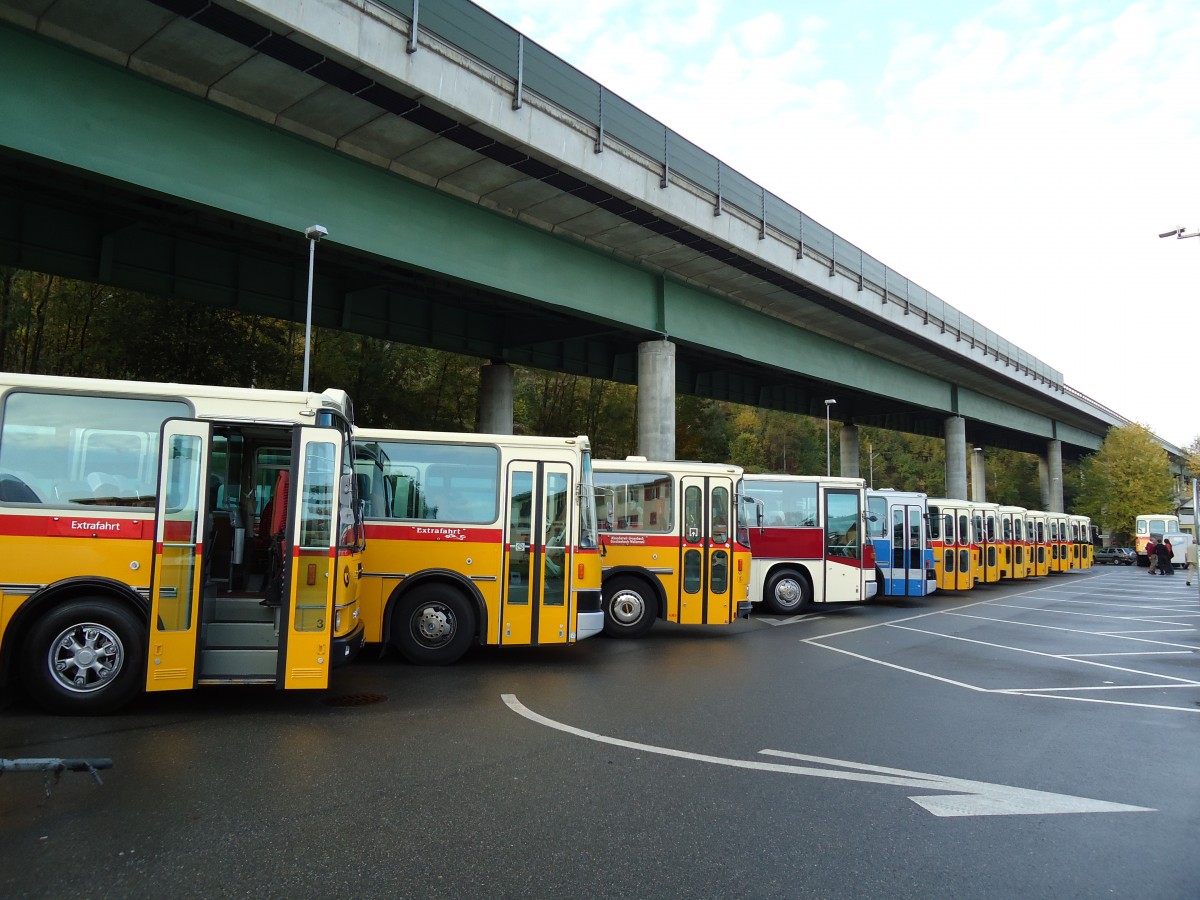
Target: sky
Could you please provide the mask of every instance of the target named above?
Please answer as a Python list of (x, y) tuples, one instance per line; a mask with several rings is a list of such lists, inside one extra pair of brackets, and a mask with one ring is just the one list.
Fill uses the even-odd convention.
[(804, 2), (797, 0), (475, 0), (483, 7), (680, 134), (886, 264), (1062, 373), (1067, 384), (1180, 447), (1200, 437), (1200, 240), (1157, 237), (1180, 226), (1200, 233), (1200, 4), (1192, 0), (1017, 0), (995, 3), (956, 0)]

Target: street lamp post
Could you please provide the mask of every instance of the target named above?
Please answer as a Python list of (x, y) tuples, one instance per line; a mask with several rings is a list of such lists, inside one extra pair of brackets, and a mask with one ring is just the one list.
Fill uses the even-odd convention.
[(831, 406), (836, 404), (836, 399), (825, 399), (826, 417), (827, 469), (827, 477), (831, 475), (830, 415)]
[(306, 393), (309, 389), (310, 359), (311, 347), (311, 328), (315, 247), (321, 238), (327, 235), (328, 231), (325, 227), (318, 224), (314, 224), (305, 229), (305, 236), (310, 242), (310, 248), (308, 272), (303, 368), (303, 382), (302, 389)]
[[(1196, 541), (1200, 541), (1200, 480), (1194, 477), (1192, 486), (1193, 492), (1193, 528)], [(1189, 232), (1185, 227), (1181, 226), (1170, 231), (1158, 234), (1159, 238), (1168, 238), (1173, 237), (1180, 239), (1200, 237), (1200, 228)], [(1198, 591), (1200, 589), (1200, 572), (1189, 571), (1188, 575), (1197, 580)], [(1196, 475), (1200, 473), (1192, 473)]]

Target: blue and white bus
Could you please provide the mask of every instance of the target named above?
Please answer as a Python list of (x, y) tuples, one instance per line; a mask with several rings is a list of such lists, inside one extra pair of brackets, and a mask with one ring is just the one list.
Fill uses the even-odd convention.
[(928, 596), (938, 589), (934, 561), (934, 552), (929, 539), (927, 515), (927, 496), (923, 493), (878, 489), (867, 491), (869, 536), (874, 546), (877, 570), (878, 596), (903, 597)]

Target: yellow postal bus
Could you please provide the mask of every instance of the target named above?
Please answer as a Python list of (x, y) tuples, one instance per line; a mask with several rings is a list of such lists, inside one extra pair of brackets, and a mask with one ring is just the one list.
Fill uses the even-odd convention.
[(351, 658), (363, 642), (356, 602), (363, 534), (351, 475), (351, 407), (344, 392), (310, 393), (8, 374), (0, 374), (0, 684), (18, 676), (34, 700), (53, 712), (95, 714), (115, 710), (141, 691), (187, 690), (199, 684), (274, 684), (279, 688), (325, 688), (331, 665)]
[(472, 644), (516, 646), (570, 644), (601, 632), (600, 571), (589, 439), (355, 429), (358, 458), (355, 465), (367, 534), (361, 600), (367, 641), (393, 646), (412, 664), (439, 665), (455, 662)]
[(609, 636), (636, 637), (645, 633), (658, 619), (686, 624), (727, 624), (749, 615), (750, 550), (745, 528), (736, 527), (737, 500), (742, 471), (738, 466), (699, 463), (647, 461), (639, 456), (620, 461), (597, 461), (595, 477), (602, 543), (604, 631)]

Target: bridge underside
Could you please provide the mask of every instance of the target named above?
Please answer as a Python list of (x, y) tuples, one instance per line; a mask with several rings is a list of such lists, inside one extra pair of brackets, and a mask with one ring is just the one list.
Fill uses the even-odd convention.
[[(316, 220), (330, 227), (331, 237), (320, 245), (314, 293), (314, 324), (491, 359), (634, 384), (638, 343), (666, 336), (677, 344), (677, 387), (681, 392), (822, 417), (825, 397), (837, 396), (840, 420), (941, 437), (947, 416), (965, 416), (971, 442), (1042, 454), (1047, 439), (1061, 439), (1068, 455), (1099, 446), (1098, 429), (1084, 418), (1070, 425), (1054, 417), (1055, 407), (1037, 393), (1009, 402), (806, 330), (709, 291), (445, 194), (72, 51), (0, 26), (0, 115), (12, 130), (0, 154), (0, 263), (297, 321), (304, 319), (308, 245), (300, 231)], [(987, 374), (963, 371), (965, 381), (980, 389)]]
[[(0, 264), (294, 321), (304, 320), (307, 280), (307, 241), (299, 234), (147, 192), (26, 157), (0, 153)], [(660, 337), (653, 331), (565, 314), (559, 309), (360, 253), (330, 242), (319, 246), (314, 288), (314, 324), (379, 338), (549, 370), (636, 384), (638, 344)], [(839, 420), (941, 438), (947, 412), (914, 409), (910, 404), (781, 370), (766, 371), (762, 366), (679, 341), (677, 353), (677, 389), (688, 394), (822, 418), (825, 398), (836, 388)], [(971, 422), (972, 439), (992, 447), (1043, 453), (1046, 441), (981, 422)]]

